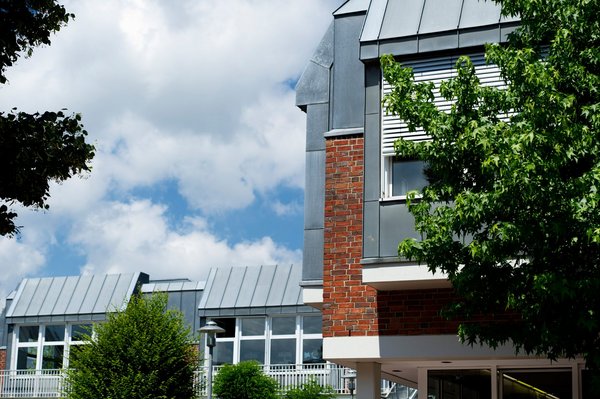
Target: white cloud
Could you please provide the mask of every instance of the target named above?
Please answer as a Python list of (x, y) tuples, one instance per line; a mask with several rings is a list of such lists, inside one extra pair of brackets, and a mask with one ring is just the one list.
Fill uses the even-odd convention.
[(32, 246), (14, 239), (10, 239), (5, 237), (0, 237), (0, 264), (2, 268), (2, 272), (0, 275), (0, 311), (4, 305), (4, 300), (11, 291), (16, 288), (18, 283), (24, 275), (29, 275), (37, 273), (43, 265), (45, 261), (45, 254)]
[[(54, 245), (62, 245), (60, 237), (67, 237), (72, 248), (86, 258), (85, 270), (97, 272), (143, 270), (154, 276), (173, 277), (172, 272), (194, 278), (209, 266), (221, 266), (300, 262), (301, 252), (277, 244), (277, 237), (248, 236), (244, 242), (228, 242), (218, 237), (209, 222), (211, 214), (243, 209), (258, 200), (269, 201), (277, 215), (283, 216), (294, 210), (294, 200), (287, 204), (272, 196), (281, 186), (302, 188), (304, 183), (304, 114), (294, 106), (294, 92), (283, 83), (298, 78), (331, 20), (331, 13), (342, 0), (182, 0), (174, 2), (155, 0), (65, 0), (65, 7), (77, 17), (54, 36), (52, 46), (36, 49), (33, 56), (8, 70), (9, 85), (0, 86), (0, 110), (15, 107), (30, 111), (65, 108), (81, 113), (92, 142), (98, 147), (91, 174), (52, 187), (51, 210), (47, 213), (21, 212), (18, 223), (25, 226), (21, 241), (0, 241), (0, 262), (11, 267), (10, 276), (0, 280), (0, 291), (10, 289), (21, 276), (40, 274)], [(171, 210), (163, 200), (132, 198), (132, 190), (142, 187), (151, 188), (166, 180), (173, 181), (194, 215), (203, 215), (175, 228), (169, 224)]]
[(93, 273), (143, 271), (149, 273), (154, 278), (163, 278), (186, 277), (194, 279), (203, 279), (211, 266), (275, 264), (289, 264), (301, 262), (301, 252), (278, 246), (270, 237), (264, 237), (251, 241), (233, 244), (216, 237), (207, 230), (206, 223), (201, 219), (188, 219), (178, 230), (169, 228), (166, 218), (164, 206), (153, 204), (146, 200), (127, 203), (116, 203), (107, 204), (106, 208), (78, 223), (75, 228), (71, 240), (85, 249), (88, 261), (82, 268), (83, 273)]

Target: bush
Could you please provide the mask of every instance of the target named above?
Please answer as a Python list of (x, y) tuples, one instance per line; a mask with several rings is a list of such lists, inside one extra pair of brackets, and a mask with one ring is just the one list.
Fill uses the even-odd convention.
[(189, 340), (189, 329), (185, 327), (182, 314), (178, 312), (166, 310), (167, 298), (166, 294), (156, 294), (149, 297), (133, 296), (124, 311), (109, 314), (107, 322), (95, 325), (95, 338), (85, 337), (86, 344), (72, 347), (70, 368), (67, 372), (67, 388), (66, 397), (70, 399), (167, 399), (188, 399), (194, 396), (193, 380), (195, 368), (197, 364), (197, 352)]
[(277, 382), (263, 373), (258, 363), (250, 361), (241, 362), (236, 365), (226, 365), (221, 368), (215, 377), (213, 387), (213, 394), (220, 399), (274, 399), (279, 398), (277, 394), (279, 387)]
[(284, 398), (287, 399), (335, 399), (336, 395), (335, 392), (331, 386), (324, 386), (319, 385), (317, 381), (313, 379), (307, 383), (298, 388), (293, 388), (286, 392)]

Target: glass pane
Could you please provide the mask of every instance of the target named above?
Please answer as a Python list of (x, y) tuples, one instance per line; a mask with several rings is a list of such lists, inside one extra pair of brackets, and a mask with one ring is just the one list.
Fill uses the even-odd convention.
[(503, 392), (502, 399), (554, 398), (566, 398), (571, 397), (572, 389), (572, 379), (570, 370), (564, 370), (520, 370), (502, 371), (502, 376)]
[(23, 326), (19, 327), (19, 342), (37, 342), (38, 338), (39, 326)]
[(44, 338), (46, 342), (51, 342), (64, 341), (65, 331), (65, 326), (63, 325), (50, 325), (45, 327), (45, 336)]
[(218, 326), (224, 329), (225, 329), (225, 333), (219, 334), (218, 333), (217, 337), (222, 338), (231, 338), (235, 337), (236, 318), (219, 318), (217, 319), (212, 319)]
[(324, 363), (324, 360), (322, 358), (322, 339), (304, 339), (303, 342), (303, 363)]
[(319, 316), (303, 316), (303, 334), (309, 334), (316, 333), (321, 334), (322, 330), (322, 318), (319, 314)]
[(295, 334), (296, 322), (296, 316), (292, 317), (276, 317), (272, 319), (272, 334), (274, 335)]
[(63, 364), (64, 345), (53, 345), (51, 346), (44, 346), (43, 350), (42, 369), (61, 369)]
[(429, 394), (435, 394), (436, 399), (491, 399), (491, 374), (490, 370), (481, 369), (483, 370), (434, 370), (428, 372), (428, 382)]
[(271, 341), (271, 364), (296, 364), (296, 339), (275, 339)]
[(32, 370), (36, 369), (36, 365), (37, 349), (36, 347), (32, 347), (28, 348), (19, 348), (17, 355), (17, 369), (23, 369)]
[(428, 184), (424, 174), (424, 161), (419, 161), (393, 160), (392, 167), (392, 196), (401, 196), (406, 195), (408, 191), (417, 190), (421, 191)]
[(213, 364), (217, 365), (228, 364), (233, 364), (233, 342), (217, 342), (213, 354)]
[(264, 335), (265, 331), (265, 318), (246, 318), (241, 320), (241, 331), (243, 336), (255, 336), (259, 335), (260, 336)]
[(264, 364), (265, 358), (265, 340), (246, 340), (240, 342), (240, 361), (255, 360), (259, 362), (260, 364)]
[(71, 326), (71, 341), (81, 341), (83, 340), (85, 336), (90, 336), (92, 332), (92, 325), (90, 324), (76, 324)]

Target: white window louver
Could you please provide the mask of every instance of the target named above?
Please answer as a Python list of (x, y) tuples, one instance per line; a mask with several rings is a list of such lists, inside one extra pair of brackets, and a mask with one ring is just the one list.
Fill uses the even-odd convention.
[[(456, 76), (455, 64), (459, 56), (449, 56), (424, 60), (412, 61), (403, 63), (404, 66), (413, 68), (414, 76), (416, 82), (430, 81), (434, 83), (434, 102), (437, 108), (445, 112), (450, 112), (452, 102), (444, 99), (440, 96), (439, 89), (441, 82)], [(407, 124), (395, 115), (388, 115), (384, 106), (382, 110), (382, 156), (388, 156), (395, 155), (394, 142), (400, 138), (412, 141), (424, 141), (430, 138), (419, 126), (415, 131), (409, 131)], [(469, 55), (474, 66), (478, 77), (482, 86), (491, 86), (501, 88), (506, 87), (505, 82), (501, 79), (499, 68), (494, 65), (485, 64), (485, 58), (483, 53)], [(391, 90), (389, 83), (382, 79), (383, 95), (388, 94)]]

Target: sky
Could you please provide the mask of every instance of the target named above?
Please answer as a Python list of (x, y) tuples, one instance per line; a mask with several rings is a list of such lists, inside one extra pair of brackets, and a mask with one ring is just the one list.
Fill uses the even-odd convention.
[(51, 186), (50, 210), (45, 211), (17, 208), (22, 233), (16, 238), (0, 238), (0, 298), (5, 298), (24, 277), (111, 273), (146, 272), (154, 279), (177, 278), (204, 279), (211, 267), (302, 263), (305, 115), (295, 105), (295, 84), (343, 0), (76, 0), (60, 2), (77, 17), (53, 36), (51, 46), (36, 49), (30, 58), (22, 58), (6, 72), (9, 83), (0, 87), (0, 112), (14, 107), (27, 112), (68, 109), (68, 113), (81, 113), (89, 141), (97, 147), (91, 173)]

